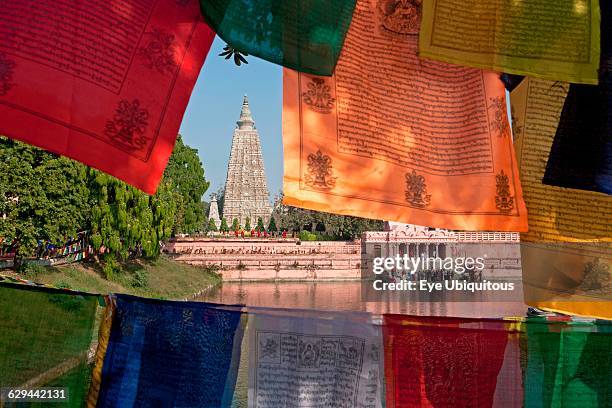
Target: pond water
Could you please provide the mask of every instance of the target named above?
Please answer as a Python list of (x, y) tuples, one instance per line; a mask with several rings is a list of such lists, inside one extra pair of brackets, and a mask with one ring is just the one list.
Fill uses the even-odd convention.
[[(374, 313), (396, 313), (418, 315), (475, 317), (493, 317), (524, 316), (526, 311), (520, 290), (514, 296), (515, 301), (506, 302), (494, 301), (499, 296), (495, 293), (487, 295), (483, 291), (462, 299), (470, 301), (452, 302), (442, 294), (425, 302), (414, 300), (398, 302), (388, 300), (383, 302), (363, 302), (361, 296), (361, 281), (339, 281), (337, 282), (227, 282), (198, 297), (197, 300), (228, 304), (244, 304), (248, 306), (312, 309), (344, 311), (368, 311)], [(516, 286), (520, 288), (519, 281)]]

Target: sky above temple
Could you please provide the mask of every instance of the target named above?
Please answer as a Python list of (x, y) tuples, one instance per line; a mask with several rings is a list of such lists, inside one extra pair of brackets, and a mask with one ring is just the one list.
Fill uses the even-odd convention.
[(226, 44), (216, 37), (193, 92), (180, 129), (186, 143), (197, 149), (205, 170), (205, 175), (211, 185), (205, 195), (205, 200), (209, 200), (210, 194), (218, 191), (225, 183), (233, 131), (239, 118), (244, 93), (248, 95), (251, 110), (261, 141), (265, 168), (271, 200), (282, 190), (283, 165), (281, 132), (282, 108), (282, 67), (252, 56), (248, 56), (249, 65), (235, 66), (232, 59), (228, 60), (218, 56)]
[(248, 95), (250, 107), (261, 140), (264, 163), (271, 199), (281, 190), (283, 171), (281, 129), (282, 103), (282, 67), (251, 56), (247, 58), (249, 64), (238, 67), (234, 65), (233, 59), (226, 60), (218, 55), (226, 44), (217, 37), (214, 42), (195, 87), (181, 125), (180, 132), (187, 144), (197, 149), (205, 170), (205, 175), (211, 185), (205, 195), (207, 202), (211, 194), (224, 186), (227, 173), (227, 167), (234, 128), (239, 117), (244, 93)]

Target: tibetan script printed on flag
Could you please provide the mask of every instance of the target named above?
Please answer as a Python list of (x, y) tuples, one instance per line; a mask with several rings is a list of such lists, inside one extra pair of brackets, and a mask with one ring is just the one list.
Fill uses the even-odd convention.
[(440, 317), (423, 317), (399, 315), (384, 315), (385, 382), (387, 407), (404, 408), (431, 407), (521, 407), (522, 386), (521, 381), (519, 338), (518, 325), (498, 319), (487, 319)]
[(382, 406), (383, 375), (382, 370), (382, 348), (380, 328), (363, 319), (363, 314), (337, 313), (334, 319), (327, 313), (323, 319), (317, 319), (299, 311), (292, 317), (288, 311), (283, 317), (278, 313), (269, 314), (257, 313), (250, 316), (249, 408), (280, 407), (344, 407), (377, 408)]
[(597, 84), (597, 71), (599, 64), (600, 13), (598, 0), (559, 0), (555, 1), (545, 0), (514, 1), (490, 0), (409, 0), (415, 3), (423, 2), (423, 23), (419, 41), (419, 52), (421, 56), (459, 64), (554, 80), (593, 84)]
[(529, 213), (529, 232), (521, 234), (521, 252), (525, 303), (542, 308), (571, 313), (607, 318), (612, 318), (612, 311), (609, 306), (612, 290), (612, 224), (609, 219), (612, 212), (612, 198), (604, 194), (542, 184), (548, 158), (569, 86), (565, 83), (530, 78), (523, 81), (511, 94), (513, 125), (515, 135), (517, 155), (525, 200)]
[(380, 1), (360, 0), (357, 5), (343, 51), (332, 78), (314, 76), (284, 69), (283, 139), (284, 147), (284, 200), (286, 204), (321, 211), (451, 229), (472, 230), (524, 231), (528, 225), (513, 149), (504, 86), (496, 73), (420, 59), (416, 55), (420, 7), (407, 2), (405, 13), (415, 13), (411, 25), (396, 16), (393, 7), (382, 7)]
[(97, 407), (225, 407), (230, 406), (236, 382), (243, 330), (241, 306), (235, 305), (220, 305), (201, 302), (163, 301), (117, 294), (116, 306), (105, 355), (101, 370), (101, 382), (94, 385), (99, 389)]
[(597, 407), (610, 406), (612, 391), (612, 324), (607, 321), (590, 322), (567, 318), (563, 321), (545, 320), (541, 318), (529, 318), (524, 325), (526, 337), (522, 345), (523, 350), (525, 399), (523, 407)]
[(36, 0), (7, 0), (0, 3), (0, 134), (70, 157), (115, 176), (149, 193), (154, 193), (172, 150), (187, 102), (214, 35), (201, 18), (197, 0), (180, 1), (176, 0), (112, 0), (95, 2)]

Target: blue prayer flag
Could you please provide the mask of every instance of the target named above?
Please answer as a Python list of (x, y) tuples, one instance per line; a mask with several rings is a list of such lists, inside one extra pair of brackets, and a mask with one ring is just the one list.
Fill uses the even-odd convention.
[(111, 328), (109, 341), (103, 365), (98, 407), (222, 407), (230, 405), (236, 381), (243, 328), (241, 322), (241, 306), (225, 306), (199, 302), (173, 302), (139, 298), (126, 295), (116, 295), (116, 311)]

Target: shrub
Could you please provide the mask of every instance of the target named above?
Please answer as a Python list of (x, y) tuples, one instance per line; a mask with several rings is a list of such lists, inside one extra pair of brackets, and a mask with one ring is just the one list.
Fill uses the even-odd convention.
[(108, 255), (104, 257), (104, 263), (102, 268), (105, 279), (110, 280), (114, 279), (115, 272), (119, 272), (119, 265), (117, 261), (113, 255), (107, 254)]
[(45, 267), (36, 263), (23, 263), (20, 268), (20, 273), (22, 274), (27, 278), (35, 278), (37, 277), (45, 272)]
[(67, 282), (63, 280), (60, 280), (62, 281), (57, 282), (55, 286), (58, 288), (63, 289), (71, 289), (71, 285)]
[(132, 285), (133, 287), (144, 288), (148, 286), (148, 280), (149, 276), (147, 271), (143, 269), (141, 269), (136, 271), (132, 279)]
[(299, 239), (302, 241), (316, 241), (317, 237), (317, 235), (308, 231), (302, 230), (299, 235)]

